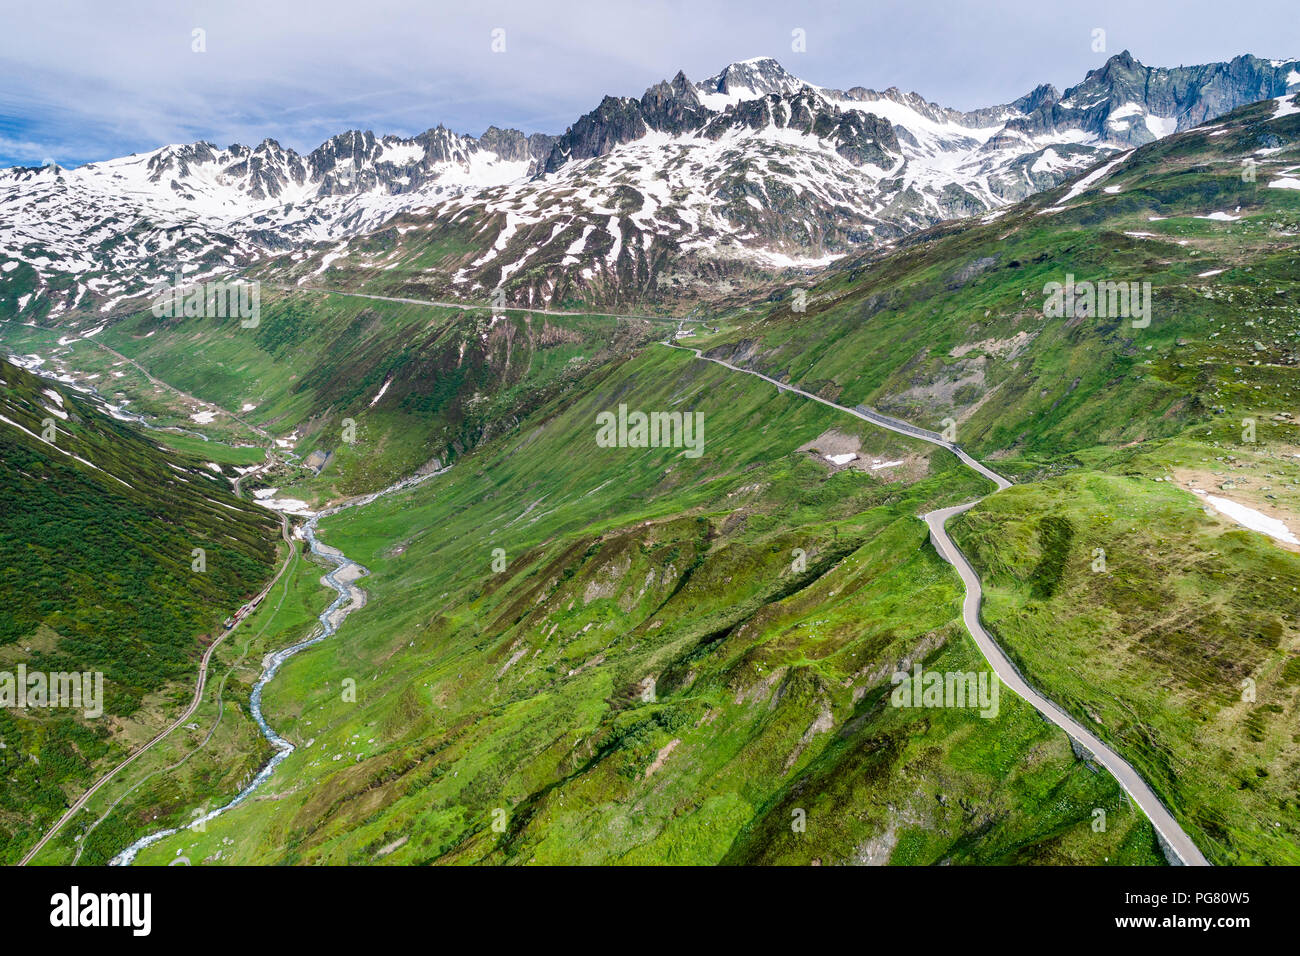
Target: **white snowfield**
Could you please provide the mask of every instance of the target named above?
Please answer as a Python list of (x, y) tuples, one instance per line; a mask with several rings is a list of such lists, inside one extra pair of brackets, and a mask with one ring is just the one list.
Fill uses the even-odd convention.
[(1052, 213), (1062, 211), (1067, 203), (1077, 198), (1090, 188), (1106, 178), (1125, 161), (1131, 151), (1125, 151), (1114, 159), (1075, 182), (1063, 197), (1053, 207), (1041, 211), (1040, 214)]
[(1194, 489), (1195, 493), (1200, 496), (1212, 506), (1214, 510), (1244, 527), (1259, 532), (1284, 543), (1300, 545), (1300, 540), (1287, 526), (1283, 521), (1268, 516), (1256, 510), (1229, 499), (1211, 495), (1201, 489)]
[[(610, 252), (591, 264), (591, 275), (611, 268), (625, 239), (617, 224), (623, 197), (629, 188), (642, 198), (641, 209), (626, 215), (643, 236), (664, 236), (679, 250), (747, 261), (776, 270), (824, 267), (849, 251), (833, 227), (851, 226), (868, 236), (893, 228), (891, 205), (904, 196), (915, 205), (909, 225), (918, 228), (952, 216), (943, 196), (956, 184), (987, 209), (996, 210), (1034, 191), (1032, 184), (1010, 195), (994, 182), (1004, 177), (1007, 163), (1040, 153), (1032, 170), (1061, 180), (1119, 147), (1075, 131), (1042, 141), (1007, 132), (1006, 121), (1020, 115), (1010, 110), (999, 124), (981, 127), (958, 124), (955, 113), (931, 107), (938, 117), (881, 94), (875, 99), (856, 99), (792, 79), (773, 84), (788, 93), (803, 90), (821, 110), (856, 111), (882, 117), (894, 125), (900, 145), (886, 164), (856, 163), (838, 153), (839, 143), (789, 125), (789, 106), (778, 103), (761, 128), (737, 127), (715, 140), (699, 132), (675, 136), (653, 130), (596, 158), (572, 161), (551, 175), (452, 198), (431, 210), (438, 218), (466, 222), (490, 219), (497, 234), (491, 249), (453, 282), (473, 290), (481, 268), (499, 264), (512, 237), (522, 228), (577, 221), (586, 224), (577, 242), (543, 240), (509, 263), (511, 274), (533, 261), (553, 261), (560, 250), (565, 265), (577, 264), (582, 253), (593, 248), (592, 232), (605, 233), (599, 245)], [(834, 212), (833, 223), (806, 216), (798, 223), (820, 252), (763, 241), (745, 231), (744, 216), (752, 215), (774, 221), (790, 217), (781, 205), (780, 194), (796, 194), (802, 207)], [(731, 106), (762, 94), (741, 86), (725, 94), (700, 94), (706, 105)], [(751, 214), (718, 200), (733, 189), (741, 159), (748, 193), (743, 200)], [(1051, 147), (1062, 142), (1083, 148), (1062, 155)], [(1013, 141), (991, 149), (995, 135)]]
[(381, 387), (371, 400), (369, 403), (368, 407), (372, 407), (377, 404), (386, 392), (391, 384), (392, 378), (390, 375), (383, 383)]
[[(514, 181), (528, 173), (528, 161), (507, 161), (452, 133), (438, 131), (452, 158), (435, 161), (418, 142), (388, 136), (378, 142), (377, 157), (347, 162), (327, 179), (307, 176), (301, 158), (269, 140), (251, 150), (178, 144), (68, 170), (54, 166), (0, 170), (0, 257), (25, 261), (43, 275), (59, 273), (123, 272), (149, 261), (153, 269), (134, 283), (100, 277), (87, 281), (86, 289), (104, 298), (140, 295), (162, 282), (170, 284), (181, 261), (188, 282), (225, 274), (265, 253), (264, 230), (299, 243), (321, 242), (371, 231), (401, 212), (428, 207), (450, 195)], [(391, 164), (399, 170), (393, 183), (362, 188), (364, 174), (380, 164)], [(279, 194), (269, 196), (260, 177), (250, 170), (250, 158), (257, 160), (280, 186)], [(406, 187), (417, 167), (427, 181), (414, 190)], [(28, 246), (44, 250), (39, 256), (24, 253)], [(117, 245), (106, 241), (117, 235), (128, 237)]]
[(290, 498), (279, 499), (275, 498), (265, 498), (258, 496), (256, 503), (274, 511), (292, 514), (298, 516), (312, 517), (315, 513), (310, 508), (306, 502), (298, 499)]

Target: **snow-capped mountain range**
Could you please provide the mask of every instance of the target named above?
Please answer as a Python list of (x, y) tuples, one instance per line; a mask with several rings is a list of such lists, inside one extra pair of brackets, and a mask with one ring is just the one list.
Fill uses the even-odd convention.
[[(1044, 85), (1009, 104), (967, 112), (951, 110), (899, 90), (829, 89), (804, 82), (767, 57), (739, 62), (696, 84), (680, 73), (636, 98), (608, 97), (557, 137), (491, 128), (478, 139), (437, 127), (410, 139), (355, 131), (340, 134), (305, 156), (268, 139), (257, 146), (178, 145), (73, 169), (17, 167), (0, 171), (0, 315), (57, 316), (71, 311), (104, 313), (180, 271), (193, 277), (233, 271), (270, 256), (303, 263), (297, 281), (310, 281), (329, 267), (346, 266), (355, 241), (400, 217), (401, 236), (460, 229), (474, 251), (426, 283), (438, 292), (481, 301), (489, 290), (505, 287), (512, 302), (539, 305), (597, 289), (597, 297), (662, 299), (733, 273), (819, 267), (858, 248), (882, 245), (944, 219), (984, 213), (1056, 185), (1102, 157), (1202, 123), (1241, 105), (1300, 89), (1300, 63), (1241, 56), (1229, 62), (1169, 69), (1145, 67), (1125, 51), (1063, 93)], [(365, 267), (401, 270), (410, 245), (402, 241), (378, 259), (368, 250)]]

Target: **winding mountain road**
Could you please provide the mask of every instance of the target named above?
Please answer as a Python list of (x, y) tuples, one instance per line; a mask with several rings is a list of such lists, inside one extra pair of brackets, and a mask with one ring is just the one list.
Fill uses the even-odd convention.
[[(939, 555), (955, 567), (966, 589), (962, 610), (964, 622), (986, 660), (1003, 684), (1064, 732), (1109, 771), (1150, 820), (1171, 859), (1186, 865), (1209, 866), (1209, 862), (1147, 783), (1127, 761), (1050, 700), (1031, 687), (979, 620), (983, 594), (979, 576), (946, 531), (947, 520), (976, 506), (983, 498), (966, 503), (932, 511), (921, 516), (929, 528), (931, 539)], [(953, 452), (963, 463), (994, 483), (998, 492), (1013, 484), (937, 434), (865, 408), (849, 408), (757, 372), (703, 354), (700, 349), (662, 342), (668, 347), (691, 352), (699, 359), (712, 362), (733, 371), (755, 376), (786, 392), (793, 393), (895, 432), (915, 437)]]
[(464, 302), (448, 302), (386, 296), (307, 286), (295, 287), (275, 285), (271, 287), (283, 292), (310, 292), (406, 304), (430, 306), (465, 311), (524, 312), (552, 316), (632, 319), (655, 322), (676, 324), (684, 322), (702, 324), (704, 320), (696, 318), (603, 312), (568, 311), (510, 305), (497, 308), (489, 304), (481, 305)]

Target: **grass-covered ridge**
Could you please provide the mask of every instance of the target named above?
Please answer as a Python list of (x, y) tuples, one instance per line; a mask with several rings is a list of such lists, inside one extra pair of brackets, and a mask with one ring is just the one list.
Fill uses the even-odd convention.
[[(266, 288), (257, 326), (244, 329), (237, 318), (156, 318), (148, 309), (112, 320), (92, 341), (15, 323), (0, 324), (0, 341), (17, 353), (32, 353), (95, 377), (93, 383), (110, 398), (129, 400), (129, 407), (163, 423), (194, 428), (193, 414), (211, 413), (202, 430), (228, 441), (265, 444), (264, 435), (274, 436), (301, 461), (315, 452), (332, 456), (319, 480), (307, 481), (291, 493), (311, 500), (375, 490), (436, 460), (445, 463), (515, 423), (532, 408), (571, 388), (586, 370), (662, 334), (661, 326), (609, 316), (549, 316), (513, 311), (498, 314), (330, 294), (315, 290), (289, 292)], [(294, 468), (268, 477), (280, 488), (303, 479)], [(170, 387), (159, 388), (141, 370)]]
[[(1219, 496), (1300, 529), (1300, 435), (1294, 413), (1300, 345), (1297, 275), (1300, 193), (1272, 186), (1299, 162), (1300, 116), (1275, 120), (1272, 101), (1133, 152), (1096, 186), (1067, 201), (1067, 186), (985, 221), (953, 224), (909, 240), (902, 252), (832, 276), (811, 290), (806, 315), (777, 304), (764, 318), (727, 336), (710, 351), (847, 403), (861, 401), (932, 427), (955, 418), (959, 441), (1023, 483), (988, 500), (955, 524), (954, 535), (990, 583), (985, 617), (1031, 681), (1092, 726), (1140, 769), (1213, 862), (1294, 862), (1300, 816), (1295, 798), (1295, 691), (1289, 677), (1300, 661), (1296, 597), (1300, 566), (1295, 550), (1205, 511), (1200, 493)], [(1136, 329), (1128, 318), (1045, 318), (1043, 286), (1066, 277), (1152, 282), (1154, 311), (1150, 327)], [(1100, 549), (1110, 561), (1109, 573), (1092, 571)], [(1244, 157), (1258, 164), (1254, 181), (1242, 176)]]
[[(0, 765), (7, 783), (0, 790), (0, 855), (11, 863), (97, 774), (128, 754), (135, 738), (158, 724), (177, 701), (188, 699), (203, 643), (221, 631), (221, 621), (261, 588), (275, 560), (278, 522), (229, 494), (229, 485), (198, 461), (163, 449), (134, 429), (101, 414), (73, 390), (54, 385), (6, 362), (0, 366), (0, 531), (0, 586), (6, 605), (0, 620), (0, 670), (103, 672), (105, 715), (95, 720), (66, 709), (0, 709)], [(202, 571), (195, 571), (196, 549), (201, 549)]]

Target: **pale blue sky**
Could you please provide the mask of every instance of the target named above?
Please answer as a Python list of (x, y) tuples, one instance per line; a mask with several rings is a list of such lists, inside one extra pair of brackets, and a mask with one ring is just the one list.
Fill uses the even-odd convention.
[[(1270, 58), (1300, 56), (1300, 23), (1294, 0), (1254, 0), (1247, 5), (1189, 0), (1179, 3), (1126, 0), (1071, 4), (1002, 0), (981, 3), (869, 0), (850, 2), (539, 0), (284, 2), (277, 0), (0, 0), (0, 166), (54, 160), (66, 166), (193, 140), (256, 143), (269, 136), (304, 152), (346, 128), (411, 135), (439, 123), (476, 136), (489, 124), (558, 133), (607, 94), (639, 96), (647, 86), (682, 69), (695, 81), (736, 60), (768, 54), (808, 81), (827, 86), (899, 87), (961, 109), (1010, 101), (1043, 81), (1064, 89), (1123, 48), (1150, 65), (1173, 66), (1227, 59), (1244, 52)], [(807, 52), (791, 52), (791, 31), (805, 30)], [(493, 28), (505, 29), (505, 53), (491, 52)], [(206, 53), (191, 52), (195, 28), (206, 30)], [(1106, 30), (1106, 52), (1092, 51), (1094, 28)]]

